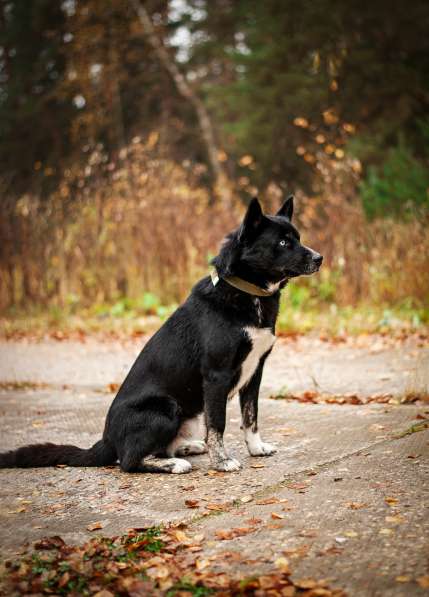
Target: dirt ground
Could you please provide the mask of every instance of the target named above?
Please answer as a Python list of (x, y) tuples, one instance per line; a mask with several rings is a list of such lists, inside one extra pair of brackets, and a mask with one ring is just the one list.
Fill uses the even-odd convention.
[[(331, 586), (345, 588), (350, 596), (405, 596), (426, 594), (416, 579), (429, 574), (429, 429), (424, 427), (429, 418), (429, 403), (397, 404), (403, 396), (426, 389), (429, 377), (429, 346), (416, 336), (403, 342), (387, 338), (362, 337), (351, 342), (337, 344), (306, 337), (291, 341), (279, 340), (265, 370), (261, 392), (260, 425), (263, 437), (280, 448), (271, 458), (249, 458), (242, 442), (238, 404), (234, 400), (229, 408), (226, 441), (232, 453), (242, 461), (243, 469), (236, 473), (212, 474), (206, 455), (191, 458), (194, 469), (187, 475), (125, 475), (116, 468), (90, 469), (59, 468), (0, 471), (0, 538), (3, 555), (11, 556), (26, 542), (48, 535), (60, 535), (68, 542), (81, 542), (93, 533), (86, 527), (99, 521), (103, 535), (120, 534), (129, 528), (186, 520), (193, 529), (205, 535), (203, 557), (226, 549), (240, 554), (244, 562), (253, 561), (251, 572), (269, 570), (278, 556), (287, 554), (295, 578), (328, 578)], [(0, 373), (1, 451), (29, 443), (50, 441), (88, 446), (100, 437), (104, 417), (113, 396), (107, 386), (121, 381), (141, 347), (142, 341), (125, 343), (54, 341), (0, 343)], [(398, 398), (390, 403), (361, 405), (305, 404), (269, 399), (280, 391), (298, 394), (309, 391), (364, 396), (388, 394)], [(234, 557), (216, 565), (248, 576), (246, 565)], [(253, 526), (250, 534), (233, 538), (228, 530)]]

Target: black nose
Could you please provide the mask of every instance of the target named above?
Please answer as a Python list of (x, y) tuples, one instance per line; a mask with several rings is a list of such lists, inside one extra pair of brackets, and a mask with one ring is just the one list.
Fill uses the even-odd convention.
[(315, 265), (320, 266), (323, 260), (323, 256), (319, 254), (315, 254), (317, 255), (313, 255), (312, 260), (317, 264)]

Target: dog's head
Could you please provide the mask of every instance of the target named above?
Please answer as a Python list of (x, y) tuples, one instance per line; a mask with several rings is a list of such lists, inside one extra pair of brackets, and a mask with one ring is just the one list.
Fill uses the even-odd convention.
[(299, 232), (291, 223), (293, 212), (293, 196), (289, 196), (275, 216), (263, 215), (261, 207), (257, 198), (251, 200), (241, 226), (226, 238), (219, 255), (215, 258), (214, 263), (221, 275), (236, 275), (264, 286), (278, 283), (296, 276), (312, 274), (320, 268), (323, 258), (320, 254), (312, 249), (301, 244)]

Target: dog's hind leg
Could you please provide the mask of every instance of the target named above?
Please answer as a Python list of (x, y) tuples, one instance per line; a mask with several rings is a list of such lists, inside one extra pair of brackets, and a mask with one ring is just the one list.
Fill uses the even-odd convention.
[(145, 411), (134, 417), (131, 429), (127, 430), (125, 439), (121, 447), (119, 457), (121, 469), (125, 472), (140, 473), (148, 472), (159, 473), (170, 473), (177, 474), (189, 472), (192, 467), (188, 461), (180, 458), (172, 458), (160, 461), (144, 462), (145, 457), (158, 452), (171, 442), (177, 434), (179, 427), (179, 416), (169, 416), (160, 412)]
[(178, 434), (170, 444), (166, 447), (166, 455), (170, 457), (179, 456), (197, 455), (207, 452), (207, 446), (203, 438), (205, 433), (202, 415), (198, 415), (192, 418), (186, 419), (181, 425)]
[(189, 472), (192, 468), (191, 462), (181, 458), (171, 458), (159, 460), (157, 459), (149, 462), (145, 462), (143, 457), (139, 458), (140, 454), (135, 451), (126, 451), (125, 454), (120, 463), (121, 468), (124, 472), (135, 473), (163, 473), (180, 474)]

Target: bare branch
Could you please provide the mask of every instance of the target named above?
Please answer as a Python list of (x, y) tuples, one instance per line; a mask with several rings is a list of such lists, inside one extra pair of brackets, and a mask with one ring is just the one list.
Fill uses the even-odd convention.
[(161, 39), (157, 36), (154, 26), (150, 17), (140, 0), (130, 0), (136, 12), (146, 34), (149, 42), (158, 57), (159, 60), (171, 76), (180, 94), (193, 105), (195, 110), (207, 151), (209, 161), (214, 177), (216, 194), (230, 202), (231, 198), (230, 185), (225, 171), (218, 157), (219, 152), (215, 139), (212, 122), (208, 112), (204, 104), (198, 95), (194, 91), (168, 52)]

